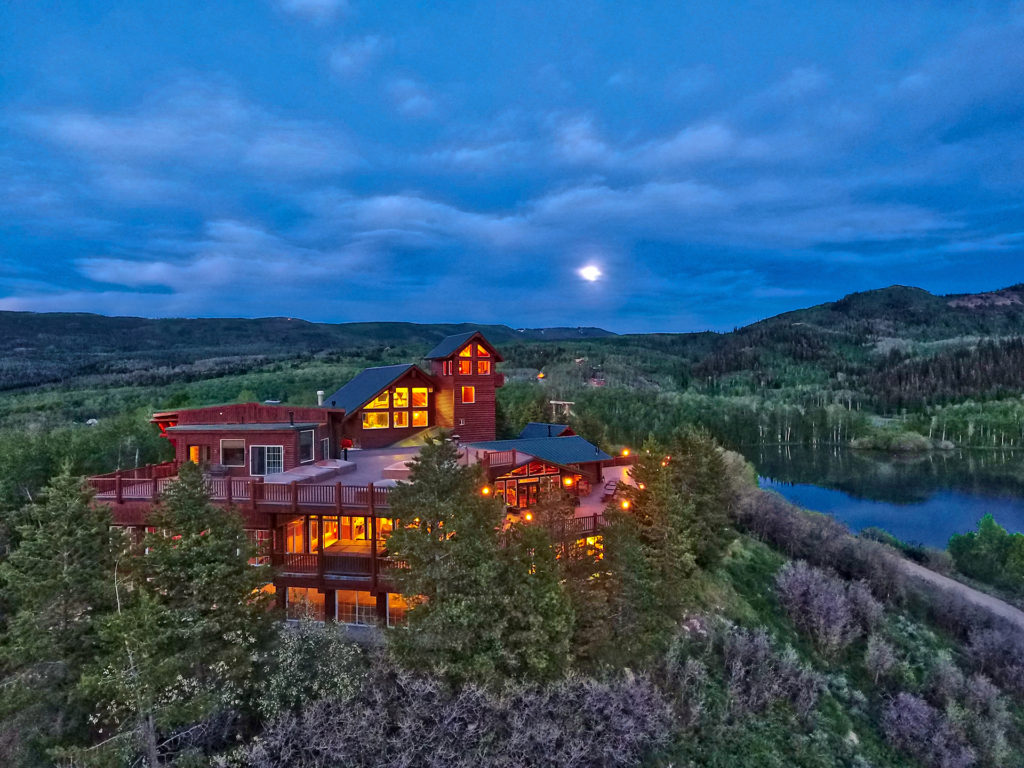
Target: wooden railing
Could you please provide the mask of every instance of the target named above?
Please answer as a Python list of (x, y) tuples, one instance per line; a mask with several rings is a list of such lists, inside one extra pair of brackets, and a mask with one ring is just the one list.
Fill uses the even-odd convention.
[(492, 467), (512, 465), (516, 463), (516, 451), (512, 450), (506, 450), (504, 451), (491, 451), (486, 454), (487, 464)]
[[(206, 479), (211, 501), (219, 503), (236, 504), (289, 506), (296, 510), (300, 507), (332, 507), (339, 511), (348, 507), (365, 508), (385, 508), (389, 506), (390, 487), (381, 487), (372, 485), (308, 484), (295, 482), (287, 484), (268, 483), (259, 478), (210, 477)], [(165, 464), (157, 467), (145, 468), (92, 477), (89, 481), (96, 493), (97, 500), (106, 502), (155, 501), (175, 476), (166, 474)]]

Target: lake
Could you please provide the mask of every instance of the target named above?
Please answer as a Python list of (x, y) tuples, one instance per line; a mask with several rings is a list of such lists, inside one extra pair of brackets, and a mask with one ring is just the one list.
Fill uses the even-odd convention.
[(990, 512), (1001, 525), (1013, 532), (1024, 532), (1024, 451), (957, 451), (899, 456), (829, 446), (815, 449), (803, 446), (758, 446), (744, 452), (757, 469), (762, 487), (776, 491), (801, 507), (833, 515), (856, 531), (872, 526), (885, 529), (903, 541), (944, 548), (952, 534), (974, 529), (981, 517)]

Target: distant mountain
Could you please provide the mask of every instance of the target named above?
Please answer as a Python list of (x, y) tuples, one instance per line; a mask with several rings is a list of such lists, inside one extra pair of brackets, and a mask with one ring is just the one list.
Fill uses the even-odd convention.
[(341, 353), (400, 347), (414, 357), (427, 351), (445, 336), (480, 329), (497, 344), (519, 341), (555, 341), (584, 338), (595, 339), (615, 335), (599, 328), (563, 328), (513, 329), (505, 325), (447, 324), (424, 324), (393, 322), (326, 324), (291, 318), (225, 319), (151, 319), (78, 313), (0, 312), (0, 389), (59, 381), (84, 375), (136, 371), (153, 367), (190, 365), (200, 361), (213, 361), (204, 367), (213, 374), (218, 366), (253, 358), (282, 358), (321, 353)]

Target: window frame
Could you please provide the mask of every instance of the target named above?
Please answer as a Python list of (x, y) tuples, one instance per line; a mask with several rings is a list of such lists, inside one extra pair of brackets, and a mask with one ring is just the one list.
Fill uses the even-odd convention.
[(368, 402), (363, 408), (373, 410), (380, 410), (389, 409), (391, 406), (391, 394), (390, 390), (385, 390)]
[[(297, 445), (297, 453), (299, 464), (311, 463), (315, 462), (316, 429), (304, 429), (298, 430)], [(309, 458), (303, 458), (303, 447), (302, 436), (309, 433)]]
[[(393, 428), (407, 428), (410, 423), (409, 410), (399, 410), (392, 413), (392, 424)], [(400, 418), (404, 423), (398, 423)]]
[[(428, 387), (412, 387), (410, 394), (410, 407), (414, 409), (425, 409), (429, 408), (430, 390)], [(423, 400), (422, 405), (418, 405), (416, 399), (416, 392), (422, 392), (423, 396)]]
[[(397, 387), (393, 389), (391, 393), (392, 401), (391, 407), (395, 409), (401, 409), (408, 408), (410, 403), (410, 396), (409, 387)], [(399, 393), (405, 393), (400, 403)]]
[[(249, 472), (251, 476), (264, 477), (275, 474), (279, 474), (284, 472), (284, 445), (249, 445)], [(276, 472), (266, 472), (270, 464), (266, 451), (269, 449), (275, 449), (280, 452), (280, 470)], [(264, 472), (258, 473), (254, 471), (254, 464), (253, 462), (254, 452), (259, 449), (265, 450), (263, 464)]]
[[(475, 398), (475, 391), (476, 387), (472, 385), (461, 385), (460, 400), (461, 404), (474, 404), (477, 402)], [(467, 392), (468, 391), (470, 395), (469, 399), (466, 398)]]
[(488, 358), (483, 360), (477, 360), (477, 375), (491, 375), (491, 362)]
[[(246, 458), (247, 448), (245, 439), (233, 438), (221, 438), (219, 442), (220, 460), (220, 465), (227, 467), (240, 467), (244, 468), (246, 465)], [(230, 463), (225, 460), (224, 450), (226, 442), (241, 443), (241, 463)]]
[[(425, 409), (412, 410), (411, 425), (414, 428), (424, 428), (429, 427), (429, 411)], [(422, 423), (417, 423), (420, 414), (422, 414)]]

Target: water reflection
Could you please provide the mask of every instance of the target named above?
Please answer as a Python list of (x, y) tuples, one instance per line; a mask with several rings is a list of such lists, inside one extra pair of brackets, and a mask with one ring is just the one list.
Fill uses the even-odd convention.
[(943, 547), (953, 533), (972, 529), (983, 515), (990, 511), (1000, 523), (1012, 531), (1024, 531), (1024, 451), (960, 451), (896, 456), (873, 452), (856, 451), (835, 446), (817, 449), (803, 446), (766, 446), (749, 449), (746, 457), (754, 463), (765, 487), (770, 487), (801, 506), (832, 514), (857, 530), (869, 526), (882, 527), (902, 539)]

